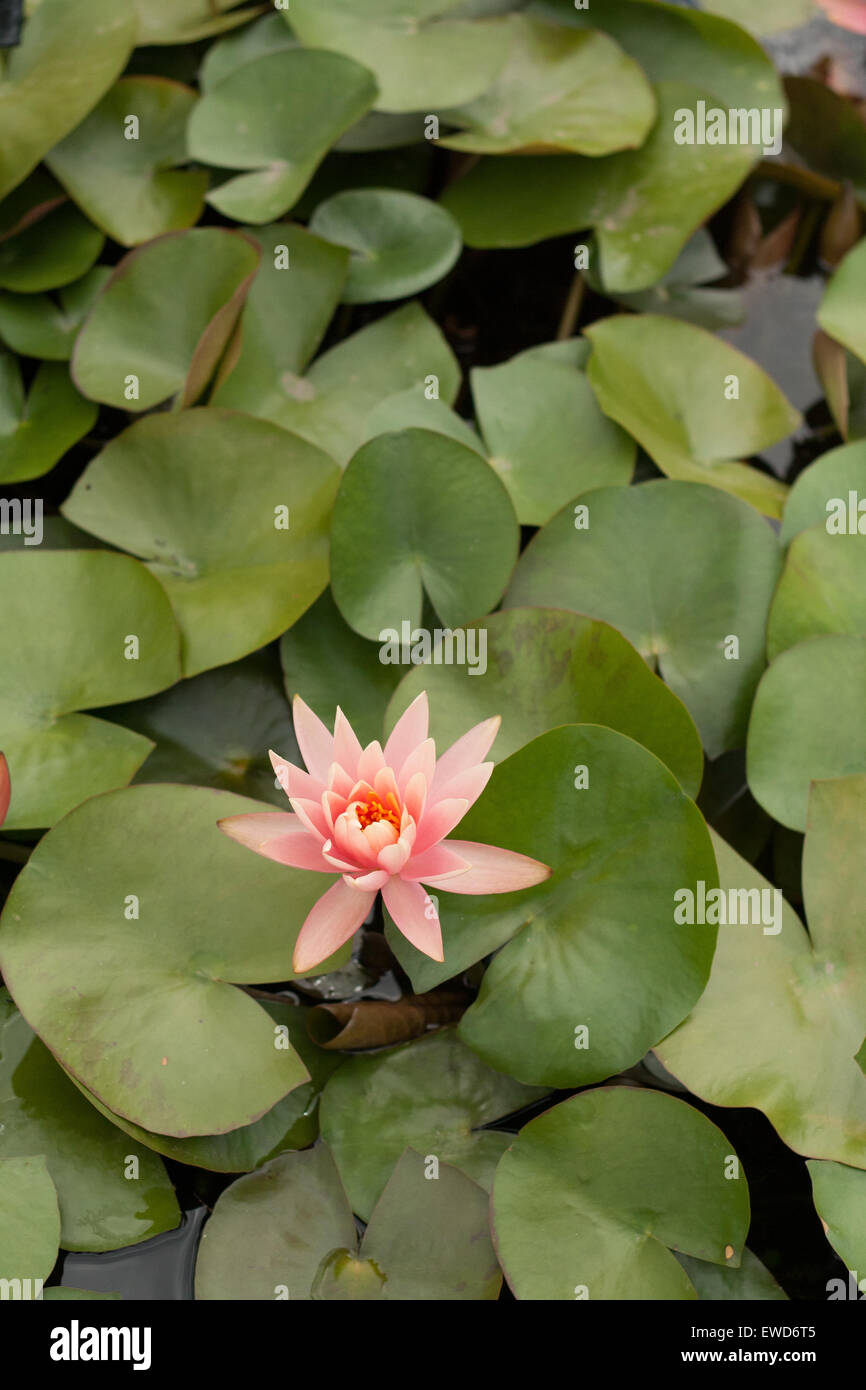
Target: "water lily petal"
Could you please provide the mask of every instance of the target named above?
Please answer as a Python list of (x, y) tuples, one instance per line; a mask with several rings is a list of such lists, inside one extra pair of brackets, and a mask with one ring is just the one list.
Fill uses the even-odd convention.
[(333, 736), (322, 722), (297, 694), (293, 702), (293, 720), (296, 739), (308, 771), (313, 776), (326, 784), (330, 767), (334, 759), (333, 749), (334, 743)]
[(419, 772), (413, 775), (406, 785), (403, 797), (404, 810), (413, 818), (417, 826), (421, 821), (427, 798), (428, 784), (425, 775)]
[(458, 774), (443, 788), (439, 795), (431, 793), (428, 804), (431, 807), (441, 800), (455, 798), (465, 798), (469, 806), (473, 805), (485, 788), (494, 768), (494, 762), (486, 762), (466, 769)]
[(244, 814), (225, 818), (217, 822), (220, 829), (232, 839), (262, 856), (291, 867), (327, 872), (334, 872), (323, 858), (321, 841), (313, 835), (296, 815), (286, 812)]
[(390, 875), (386, 869), (377, 869), (367, 874), (352, 876), (345, 873), (343, 877), (347, 885), (355, 890), (377, 892), (388, 882)]
[(398, 786), (402, 789), (406, 787), (413, 776), (420, 772), (424, 775), (428, 785), (432, 782), (436, 764), (435, 743), (432, 739), (426, 739), (411, 751), (400, 767), (397, 777)]
[(469, 804), (465, 797), (455, 799), (443, 799), (434, 806), (426, 808), (418, 829), (415, 848), (417, 854), (444, 839), (465, 815)]
[(349, 886), (341, 879), (326, 891), (310, 911), (299, 933), (293, 954), (293, 970), (298, 973), (308, 971), (327, 958), (352, 936), (365, 919), (375, 899), (375, 893), (361, 891)]
[(385, 745), (384, 758), (387, 765), (399, 769), (414, 750), (427, 739), (429, 723), (429, 710), (426, 692), (421, 692), (398, 720)]
[(471, 894), (505, 893), (535, 886), (550, 877), (551, 868), (525, 855), (484, 844), (450, 839), (446, 846), (471, 865), (466, 873), (440, 882), (429, 878), (424, 881), (447, 892)]
[(464, 873), (471, 867), (469, 861), (461, 857), (450, 848), (448, 843), (441, 843), (413, 856), (401, 873), (402, 879), (425, 882)]
[(494, 716), (473, 727), (438, 757), (431, 795), (437, 798), (444, 794), (449, 783), (461, 773), (481, 762), (486, 756), (495, 739), (501, 724), (501, 716)]
[(437, 961), (444, 961), (444, 956), (440, 924), (428, 895), (420, 885), (394, 876), (381, 890), (387, 909), (401, 933), (420, 951)]
[(375, 740), (364, 748), (358, 761), (356, 773), (357, 779), (373, 786), (377, 774), (386, 766), (384, 753), (379, 742)]
[(333, 759), (350, 777), (355, 775), (362, 752), (362, 747), (349, 722), (338, 705), (336, 713), (334, 732)]
[(298, 797), (291, 797), (291, 806), (299, 819), (315, 837), (321, 841), (328, 839), (331, 834), (331, 829), (321, 805), (312, 800)]

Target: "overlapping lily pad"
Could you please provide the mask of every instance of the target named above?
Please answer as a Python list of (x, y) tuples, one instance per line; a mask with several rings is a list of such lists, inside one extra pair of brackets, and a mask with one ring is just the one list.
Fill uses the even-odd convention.
[[(56, 1262), (60, 1235), (60, 1216), (56, 1193), (44, 1156), (0, 1158), (0, 1278), (11, 1280), (45, 1280)], [(30, 1283), (30, 1298), (39, 1296)]]
[(498, 471), (511, 497), (521, 524), (544, 525), (571, 497), (592, 488), (629, 482), (637, 448), (628, 434), (601, 412), (583, 370), (587, 346), (578, 339), (529, 349), (500, 365), (471, 371), (473, 401), (492, 466)]
[(102, 551), (36, 551), (25, 547), (0, 555), (0, 642), (4, 655), (0, 677), (0, 724), (14, 788), (6, 829), (47, 827), (88, 797), (127, 783), (150, 751), (150, 741), (116, 725), (78, 712), (154, 693), (174, 683), (180, 677), (178, 632), (167, 600), (158, 583), (132, 558)]
[(810, 1160), (807, 1165), (811, 1179), (816, 1210), (824, 1223), (827, 1238), (850, 1270), (860, 1272), (866, 1265), (866, 1173), (861, 1169), (824, 1161)]
[(782, 652), (767, 670), (757, 690), (748, 731), (747, 766), (749, 785), (756, 800), (777, 820), (794, 830), (805, 831), (810, 782), (866, 772), (866, 723), (862, 714), (866, 705), (866, 636), (823, 635), (812, 637)]
[(138, 22), (137, 43), (141, 45), (162, 44), (187, 44), (248, 22), (250, 12), (246, 9), (234, 13), (243, 0), (133, 0), (133, 6)]
[(72, 376), (84, 395), (133, 412), (146, 410), (177, 394), (181, 405), (193, 405), (208, 384), (228, 341), (259, 262), (258, 247), (242, 235), (218, 228), (198, 228), (163, 236), (129, 253), (118, 265), (90, 313), (78, 337), (72, 361)]
[(866, 362), (866, 280), (866, 242), (860, 241), (845, 258), (830, 280), (818, 314), (818, 323), (825, 333), (850, 351), (862, 362)]
[(855, 522), (859, 529), (859, 514), (856, 503), (866, 499), (866, 442), (857, 442), (831, 450), (802, 472), (791, 488), (785, 508), (781, 533), (782, 542), (787, 544), (799, 533), (821, 522), (825, 525), (831, 512), (839, 510), (836, 499), (841, 500), (847, 513), (850, 492), (859, 493), (855, 503)]
[(91, 429), (97, 417), (97, 406), (81, 396), (72, 383), (65, 363), (45, 362), (38, 370), (26, 396), (17, 361), (13, 355), (0, 355), (0, 482), (16, 482), (37, 477), (49, 471), (76, 442)]
[(718, 486), (773, 516), (781, 516), (785, 485), (740, 461), (785, 438), (797, 428), (801, 418), (774, 383), (754, 362), (720, 339), (693, 325), (661, 315), (622, 316), (609, 317), (586, 331), (594, 347), (587, 374), (602, 409), (634, 436), (668, 477)]
[(752, 508), (718, 490), (693, 483), (657, 481), (630, 488), (607, 488), (583, 494), (573, 505), (587, 508), (588, 529), (574, 529), (584, 518), (570, 503), (536, 536), (519, 561), (504, 606), (536, 605), (569, 608), (617, 626), (683, 701), (699, 729), (709, 757), (743, 744), (753, 695), (764, 666), (765, 622), (781, 566), (778, 544), (770, 526)]
[[(515, 608), (492, 614), (472, 626), (478, 629), (473, 650), (471, 632), (467, 634), (467, 651), (475, 658), (473, 663), (415, 666), (403, 679), (388, 708), (388, 728), (419, 693), (426, 689), (430, 702), (431, 734), (442, 751), (473, 725), (500, 714), (503, 722), (489, 757), (500, 761), (547, 730), (569, 723), (601, 724), (618, 730), (648, 748), (673, 771), (687, 793), (695, 797), (702, 781), (703, 759), (698, 732), (684, 707), (615, 628), (563, 610), (536, 608)], [(485, 670), (480, 662), (482, 643)]]
[(768, 655), (771, 661), (781, 652), (809, 638), (823, 634), (841, 634), (866, 636), (866, 535), (828, 534), (824, 523), (797, 534), (792, 541), (787, 554), (785, 566), (770, 612), (768, 631)]
[(105, 241), (103, 233), (91, 224), (71, 202), (63, 201), (20, 231), (0, 241), (0, 288), (23, 294), (36, 294), (70, 284), (90, 270), (102, 250)]
[(192, 88), (162, 78), (133, 76), (119, 80), (88, 116), (49, 154), (49, 167), (90, 220), (123, 246), (133, 246), (165, 233), (192, 226), (200, 217), (209, 176), (204, 170), (180, 170), (175, 167), (186, 162), (186, 122), (197, 98)]
[(144, 558), (170, 598), (183, 635), (183, 674), (191, 675), (238, 658), (276, 638), (304, 612), (324, 588), (328, 578), (328, 523), (339, 473), (332, 460), (309, 444), (266, 422), (231, 412), (210, 409), (149, 416), (122, 433), (90, 464), (64, 506), (64, 515), (77, 525)]
[(743, 1248), (739, 1267), (722, 1266), (675, 1251), (676, 1258), (694, 1286), (701, 1301), (787, 1301), (787, 1295), (770, 1272), (748, 1248)]
[[(722, 889), (763, 893), (768, 933), (762, 923), (721, 925), (710, 983), (690, 1017), (655, 1049), (664, 1066), (697, 1095), (715, 1105), (757, 1108), (764, 1112), (790, 1149), (866, 1169), (866, 1078), (854, 1058), (866, 1031), (863, 958), (862, 857), (858, 847), (866, 796), (866, 778), (862, 776), (814, 784), (804, 862), (804, 890), (810, 933), (766, 880), (717, 836), (713, 836)], [(773, 911), (781, 915), (781, 931), (772, 930)]]
[(385, 1188), (392, 1169), (407, 1146), (453, 1165), (482, 1187), (489, 1187), (498, 1159), (509, 1143), (508, 1134), (481, 1128), (528, 1105), (544, 1093), (489, 1068), (447, 1028), (428, 1037), (364, 1057), (350, 1057), (328, 1082), (322, 1099), (320, 1118), (322, 1134), (333, 1152), (353, 1211), (367, 1221)]
[(84, 318), (111, 274), (110, 267), (96, 266), (79, 280), (61, 288), (56, 299), (49, 294), (35, 295), (0, 291), (0, 338), (12, 349), (20, 355), (52, 361), (68, 361), (72, 354), (75, 340)]
[[(330, 882), (328, 876), (289, 869), (250, 853), (221, 834), (216, 821), (230, 815), (270, 809), (260, 803), (210, 789), (142, 785), (80, 804), (37, 848), (9, 896), (0, 927), (0, 967), (19, 1008), (66, 1070), (114, 1113), (144, 1128), (179, 1138), (226, 1133), (258, 1120), (309, 1077), (305, 1066), (258, 1003), (237, 985), (290, 978), (293, 943), (308, 911)], [(348, 954), (345, 949), (321, 968), (332, 969)]]
[[(61, 1218), (60, 1244), (67, 1250), (105, 1251), (131, 1245), (178, 1225), (180, 1213), (171, 1184), (161, 1161), (102, 1118), (81, 1095), (5, 994), (0, 990), (0, 1160), (42, 1154), (57, 1192)], [(5, 1244), (0, 1222), (0, 1249)]]
[(205, 93), (190, 115), (187, 144), (192, 158), (219, 167), (246, 171), (214, 188), (208, 196), (211, 203), (228, 216), (255, 223), (272, 222), (295, 204), (330, 146), (373, 105), (378, 89), (370, 71), (352, 58), (338, 53), (296, 47), (269, 52), (234, 69)]
[(624, 1088), (603, 1088), (571, 1098), (527, 1124), (500, 1162), (493, 1186), (492, 1219), (499, 1259), (517, 1299), (695, 1300), (697, 1294), (673, 1250), (725, 1267), (738, 1267), (749, 1223), (749, 1189), (729, 1140), (709, 1120), (680, 1100), (659, 1092)]
[(451, 215), (430, 200), (408, 192), (385, 188), (365, 188), (342, 191), (318, 206), (310, 222), (310, 230), (329, 242), (346, 247), (351, 253), (348, 278), (342, 297), (345, 303), (364, 303), (403, 298), (416, 294), (443, 278), (453, 267), (461, 252), (460, 230)]

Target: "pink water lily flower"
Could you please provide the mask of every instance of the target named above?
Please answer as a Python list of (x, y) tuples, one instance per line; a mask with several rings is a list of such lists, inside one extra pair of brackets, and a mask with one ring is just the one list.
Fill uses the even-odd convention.
[(11, 787), (8, 766), (4, 753), (0, 752), (0, 826), (2, 826), (7, 814), (11, 798)]
[(819, 0), (829, 19), (836, 25), (857, 33), (866, 34), (866, 0)]
[(221, 819), (219, 827), (232, 838), (261, 855), (289, 866), (343, 876), (322, 895), (309, 913), (298, 936), (292, 965), (297, 973), (307, 971), (334, 953), (364, 921), (379, 891), (398, 929), (416, 948), (436, 960), (444, 960), (440, 924), (429, 895), (422, 886), (455, 893), (480, 894), (509, 892), (535, 885), (550, 877), (550, 868), (527, 856), (479, 843), (445, 839), (484, 790), (494, 765), (483, 761), (496, 735), (501, 719), (491, 718), (471, 729), (437, 760), (434, 741), (428, 737), (428, 701), (422, 692), (400, 718), (384, 747), (375, 741), (363, 748), (342, 711), (337, 710), (333, 736), (299, 696), (294, 699), (293, 713), (296, 738), (308, 770), (299, 769), (271, 751), (271, 762), (294, 812), (255, 813)]

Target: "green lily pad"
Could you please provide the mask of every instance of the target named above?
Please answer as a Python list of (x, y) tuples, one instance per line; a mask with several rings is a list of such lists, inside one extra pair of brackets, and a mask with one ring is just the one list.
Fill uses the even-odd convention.
[(675, 920), (675, 893), (703, 881), (715, 887), (716, 870), (707, 829), (698, 810), (655, 756), (618, 732), (592, 725), (567, 725), (540, 736), (497, 766), (485, 793), (459, 825), (460, 838), (521, 852), (552, 866), (551, 878), (537, 888), (509, 894), (447, 895), (447, 881), (437, 889), (446, 965), (437, 967), (408, 945), (391, 944), (418, 993), (443, 975), (452, 976), (493, 951), (500, 951), (483, 976), (481, 993), (460, 1021), (460, 1038), (491, 1066), (529, 1083), (563, 1086), (588, 1085), (633, 1065), (695, 1005), (710, 974), (716, 928), (680, 926)]
[[(617, 626), (685, 704), (702, 735), (704, 747), (711, 758), (743, 744), (753, 695), (763, 669), (767, 615), (781, 567), (778, 543), (769, 524), (748, 505), (715, 489), (697, 484), (660, 480), (628, 488), (607, 488), (583, 494), (576, 505), (589, 511), (574, 515), (571, 503), (541, 530), (521, 557), (505, 600), (505, 607), (532, 605), (569, 608)], [(589, 528), (574, 529), (585, 518)]]
[[(113, 440), (87, 468), (62, 508), (68, 521), (144, 558), (168, 594), (181, 628), (184, 676), (233, 661), (277, 637), (305, 611), (328, 583), (328, 523), (339, 473), (333, 461), (301, 439), (258, 419), (222, 410), (204, 409), (146, 416)], [(243, 460), (243, 489), (238, 489), (239, 460)]]
[[(390, 428), (416, 426), (420, 403), (432, 406), (431, 428), (438, 428), (437, 406), (455, 401), (460, 383), (460, 368), (439, 328), (418, 303), (411, 303), (368, 325), (318, 357), (305, 376), (282, 373), (280, 383), (282, 398), (267, 402), (266, 418), (314, 443), (343, 465), (377, 430), (373, 422), (390, 401), (398, 417), (404, 405), (407, 419), (394, 418)], [(265, 413), (251, 388), (252, 405), (238, 400), (234, 404), (257, 413)]]
[(315, 1142), (318, 1135), (318, 1100), (326, 1080), (342, 1062), (341, 1055), (324, 1051), (310, 1040), (306, 1024), (309, 1008), (273, 998), (259, 1001), (274, 1021), (274, 1033), (297, 1052), (311, 1079), (297, 1086), (256, 1121), (223, 1134), (177, 1138), (148, 1131), (111, 1111), (77, 1080), (75, 1085), (97, 1111), (137, 1142), (180, 1163), (217, 1172), (249, 1172), (283, 1151), (301, 1149)]
[[(279, 646), (286, 691), (291, 700), (298, 693), (329, 728), (333, 728), (337, 707), (341, 707), (363, 745), (382, 738), (386, 707), (402, 675), (401, 666), (380, 662), (379, 647), (356, 634), (343, 619), (328, 589), (291, 629), (283, 635)], [(269, 745), (282, 750), (293, 745), (285, 741)]]
[(785, 565), (770, 612), (767, 638), (768, 656), (771, 661), (782, 652), (811, 637), (829, 634), (866, 636), (866, 536), (828, 533), (823, 523), (795, 535), (788, 550)]
[(44, 1156), (0, 1158), (0, 1278), (11, 1280), (43, 1280), (48, 1277), (56, 1261), (60, 1235), (60, 1216), (56, 1192)]
[(866, 273), (866, 241), (860, 241), (846, 256), (830, 280), (818, 313), (818, 323), (823, 331), (851, 352), (862, 362), (866, 362)]
[(579, 339), (566, 343), (531, 348), (492, 368), (474, 368), (470, 375), (476, 415), (493, 465), (507, 488), (522, 525), (543, 525), (572, 497), (591, 488), (629, 483), (634, 466), (636, 446), (628, 434), (603, 414), (577, 358), (582, 346)]
[[(52, 172), (93, 223), (122, 245), (133, 246), (163, 234), (194, 225), (201, 213), (208, 184), (207, 171), (176, 169), (187, 160), (186, 123), (198, 97), (190, 87), (158, 77), (131, 76), (118, 81), (80, 125), (50, 152), (47, 162)], [(129, 117), (134, 116), (138, 125), (131, 125)]]
[(8, 999), (0, 991), (0, 1160), (42, 1154), (56, 1189), (61, 1218), (60, 1242), (65, 1250), (106, 1251), (134, 1244), (180, 1224), (180, 1213), (174, 1191), (161, 1161), (147, 1149), (133, 1143), (87, 1103)]
[(722, 1266), (689, 1256), (677, 1251), (673, 1252), (696, 1290), (701, 1301), (787, 1301), (787, 1296), (770, 1272), (748, 1248), (743, 1248), (740, 1267)]
[(730, 19), (757, 34), (766, 35), (788, 30), (807, 23), (819, 13), (815, 0), (763, 0), (760, 6), (756, 7), (752, 0), (701, 0), (703, 8)]
[(103, 233), (91, 224), (72, 203), (64, 201), (21, 231), (0, 241), (0, 288), (26, 294), (34, 294), (64, 286), (80, 278), (91, 268), (101, 253), (105, 239)]
[(86, 1290), (65, 1286), (53, 1286), (43, 1290), (42, 1301), (120, 1301), (123, 1296), (118, 1293), (111, 1293)]
[[(712, 236), (706, 228), (700, 228), (685, 246), (673, 266), (654, 288), (631, 294), (615, 294), (617, 302), (639, 314), (656, 314), (684, 320), (711, 331), (739, 325), (747, 318), (742, 294), (736, 289), (714, 288), (708, 283), (729, 276), (728, 267), (718, 254)], [(587, 278), (592, 287), (607, 292), (591, 266)], [(806, 283), (786, 276), (797, 284)]]
[(690, 84), (664, 82), (656, 89), (660, 115), (642, 149), (604, 157), (524, 155), (486, 158), (448, 188), (441, 202), (458, 219), (466, 244), (480, 248), (524, 246), (564, 234), (595, 227), (603, 282), (611, 292), (634, 292), (652, 287), (672, 266), (691, 235), (739, 189), (755, 158), (752, 148), (741, 146), (680, 146), (671, 138), (676, 111), (709, 96)]
[(333, 1250), (357, 1246), (355, 1224), (331, 1153), (323, 1143), (305, 1151), (278, 1156), (257, 1172), (239, 1178), (219, 1198), (203, 1232), (197, 1258), (195, 1292), (198, 1300), (272, 1300), (287, 1296), (290, 1301), (309, 1300), (311, 1286), (322, 1259)]
[(866, 1174), (863, 1170), (828, 1161), (810, 1160), (807, 1164), (812, 1184), (815, 1207), (824, 1225), (827, 1239), (851, 1271), (859, 1271), (866, 1267)]
[(423, 595), (426, 591), (438, 615), (449, 626), (459, 625), (494, 607), (502, 596), (517, 557), (520, 530), (508, 494), (494, 470), (472, 450), (446, 436), (417, 428), (380, 436), (361, 447), (345, 471), (335, 503), (331, 534), (332, 589), (338, 608), (357, 633), (384, 642), (383, 629), (398, 629), (405, 618), (415, 625), (421, 621)]
[(366, 1056), (349, 1057), (328, 1082), (321, 1103), (320, 1121), (322, 1134), (334, 1154), (353, 1212), (368, 1221), (395, 1165), (407, 1146), (455, 1167), (484, 1188), (489, 1188), (497, 1161), (511, 1140), (508, 1134), (480, 1128), (527, 1105), (544, 1094), (543, 1089), (526, 1085), (492, 1070), (458, 1040), (452, 1029), (443, 1029), (427, 1037)]
[(57, 143), (83, 119), (123, 70), (135, 41), (135, 18), (128, 6), (118, 6), (114, 0), (43, 0), (27, 14), (20, 45), (7, 51), (0, 101), (0, 128), (4, 132), (0, 157), (0, 199), (17, 186)]
[(110, 267), (96, 266), (80, 279), (60, 289), (57, 301), (48, 294), (37, 295), (33, 294), (23, 295), (0, 290), (0, 338), (14, 351), (22, 355), (52, 361), (68, 361), (71, 357), (76, 337), (86, 315), (111, 274)]
[(432, 201), (401, 190), (367, 188), (342, 191), (318, 206), (310, 222), (311, 231), (326, 240), (346, 248), (352, 253), (347, 284), (342, 296), (343, 302), (355, 304), (397, 299), (416, 294), (445, 277), (459, 258), (462, 246), (459, 228), (449, 213)]
[(726, 1267), (739, 1265), (750, 1216), (748, 1184), (728, 1139), (716, 1126), (681, 1100), (657, 1091), (616, 1087), (576, 1095), (533, 1120), (522, 1130), (497, 1168), (492, 1197), (492, 1220), (500, 1261), (515, 1296), (521, 1300), (629, 1299), (688, 1300), (698, 1297), (674, 1250)]
[(201, 227), (169, 234), (128, 253), (118, 265), (87, 318), (77, 340), (71, 370), (77, 385), (87, 397), (127, 410), (144, 411), (179, 393), (182, 406), (192, 405), (206, 387), (230, 337), (259, 260), (258, 248), (241, 234), (214, 227)]
[(484, 633), (484, 672), (479, 665), (419, 665), (406, 674), (389, 705), (386, 723), (389, 728), (423, 689), (429, 694), (431, 731), (439, 749), (447, 748), (470, 727), (498, 714), (504, 720), (489, 757), (501, 761), (546, 731), (563, 724), (583, 723), (607, 725), (643, 744), (671, 769), (689, 796), (697, 796), (703, 773), (703, 757), (698, 732), (680, 700), (652, 673), (639, 655), (614, 628), (567, 611), (537, 608), (515, 608), (488, 615), (479, 626)]
[(454, 8), (458, 0), (401, 0), (400, 5), (384, 5), (378, 0), (293, 0), (291, 12), (283, 15), (304, 45), (348, 55), (372, 71), (378, 84), (377, 109), (388, 112), (435, 112), (470, 101), (488, 88), (504, 66), (516, 35), (509, 15), (474, 19), (451, 18), (446, 12)]
[(271, 51), (236, 68), (214, 86), (207, 89), (190, 114), (187, 142), (191, 158), (219, 167), (247, 171), (213, 189), (207, 200), (228, 216), (256, 223), (273, 222), (296, 203), (328, 149), (373, 106), (378, 88), (368, 68), (342, 54), (298, 47)]
[(743, 923), (721, 926), (709, 985), (690, 1016), (654, 1050), (664, 1066), (697, 1096), (715, 1105), (761, 1109), (787, 1145), (797, 1152), (866, 1167), (866, 1078), (854, 1058), (866, 1030), (861, 892), (862, 866), (859, 843), (866, 792), (866, 777), (814, 784), (804, 863), (804, 888), (810, 933), (806, 932), (796, 914), (764, 878), (714, 833), (713, 837), (722, 890), (766, 893), (762, 906), (779, 908), (781, 931)]
[(261, 260), (239, 320), (237, 350), (230, 349), (211, 398), (211, 404), (270, 418), (285, 399), (285, 378), (294, 383), (316, 352), (340, 300), (348, 269), (348, 252), (315, 237), (299, 226), (277, 223), (270, 226), (244, 229), (245, 234), (260, 245)]
[(755, 799), (772, 816), (790, 829), (805, 831), (810, 782), (866, 772), (866, 725), (862, 716), (866, 700), (866, 636), (824, 635), (810, 638), (781, 653), (767, 670), (757, 689), (748, 732), (747, 769), (749, 785)]
[(93, 427), (98, 414), (96, 405), (82, 397), (71, 382), (65, 363), (46, 362), (40, 366), (26, 396), (17, 359), (8, 353), (0, 356), (0, 482), (14, 483), (40, 476), (50, 470), (69, 449)]
[(214, 42), (205, 52), (199, 71), (199, 85), (202, 92), (208, 91), (244, 64), (279, 49), (287, 49), (297, 46), (298, 41), (292, 34), (279, 12), (273, 12)]
[(860, 490), (862, 497), (866, 501), (866, 442), (856, 442), (834, 449), (823, 455), (801, 473), (791, 488), (785, 508), (781, 532), (782, 544), (787, 544), (798, 534), (819, 523), (826, 524), (832, 509), (827, 506), (834, 499), (840, 499), (847, 509), (849, 492)]
[(248, 22), (252, 11), (245, 9), (238, 13), (230, 13), (243, 0), (133, 0), (133, 5), (138, 21), (138, 45), (185, 44), (217, 34)]
[(5, 654), (0, 675), (0, 723), (13, 783), (13, 798), (5, 829), (41, 828), (52, 824), (86, 798), (127, 783), (151, 750), (148, 739), (82, 712), (127, 699), (139, 698), (164, 689), (179, 678), (178, 633), (168, 602), (159, 585), (135, 559), (108, 552), (72, 550), (34, 552), (25, 548), (0, 554), (0, 646)]
[(509, 59), (491, 87), (473, 101), (447, 114), (462, 130), (440, 141), (452, 149), (488, 154), (530, 149), (562, 150), (596, 157), (642, 145), (654, 122), (657, 110), (653, 90), (641, 68), (608, 36), (596, 31), (576, 33), (522, 14), (514, 19), (515, 38)]
[(666, 475), (677, 480), (705, 483), (722, 488), (772, 516), (781, 517), (786, 485), (739, 461), (790, 435), (800, 424), (799, 414), (760, 367), (733, 347), (697, 326), (662, 315), (622, 315), (605, 319), (586, 330), (594, 348), (586, 373), (602, 409), (635, 437)]
[[(239, 985), (290, 978), (292, 949), (302, 922), (331, 879), (278, 865), (250, 853), (221, 834), (216, 821), (229, 815), (271, 809), (259, 803), (210, 789), (170, 786), (140, 786), (84, 802), (40, 842), (9, 895), (0, 928), (0, 957), (4, 977), (23, 1014), (64, 1067), (112, 1112), (144, 1128), (178, 1138), (225, 1133), (256, 1121), (310, 1076), (294, 1049), (283, 1046), (268, 1014)], [(324, 970), (346, 959), (345, 948)]]

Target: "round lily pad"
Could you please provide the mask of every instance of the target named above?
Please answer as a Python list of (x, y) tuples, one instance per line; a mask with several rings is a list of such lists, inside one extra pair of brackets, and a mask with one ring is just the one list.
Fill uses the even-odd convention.
[(310, 230), (327, 241), (346, 247), (352, 253), (348, 279), (342, 297), (345, 303), (364, 303), (410, 297), (442, 279), (458, 260), (462, 246), (459, 228), (451, 215), (438, 205), (415, 194), (392, 189), (364, 188), (345, 190), (319, 205), (310, 222)]
[(17, 358), (5, 354), (0, 357), (0, 481), (14, 483), (40, 476), (50, 470), (76, 442), (93, 427), (98, 413), (97, 406), (81, 396), (72, 383), (65, 363), (45, 362), (39, 367), (26, 397)]
[[(831, 513), (837, 511), (839, 501), (848, 511), (849, 491), (859, 492), (858, 501), (866, 498), (866, 441), (858, 441), (834, 449), (823, 455), (801, 473), (791, 488), (785, 507), (781, 533), (783, 543), (788, 544), (795, 535), (819, 523), (826, 525)], [(858, 527), (860, 514), (855, 510)]]
[(823, 331), (854, 354), (861, 361), (866, 362), (866, 331), (864, 327), (864, 308), (866, 304), (866, 242), (861, 241), (849, 252), (830, 280), (818, 314), (818, 322)]
[[(117, 436), (87, 468), (62, 508), (72, 523), (144, 558), (170, 598), (182, 632), (183, 673), (188, 676), (230, 662), (276, 638), (304, 612), (328, 583), (328, 523), (339, 474), (333, 461), (305, 441), (264, 421), (222, 410), (202, 409), (148, 416)], [(239, 489), (239, 460), (243, 460), (243, 487)]]
[(771, 661), (781, 652), (811, 637), (826, 634), (866, 636), (866, 534), (828, 534), (825, 523), (801, 532), (793, 538), (787, 553), (785, 565), (770, 611), (767, 642), (768, 654)]
[[(380, 436), (361, 448), (345, 471), (335, 503), (331, 536), (331, 561), (333, 597), (348, 623), (363, 636), (384, 642), (383, 630), (399, 631), (405, 619), (414, 626), (421, 622), (423, 592), (427, 593), (439, 617), (449, 626), (463, 623), (494, 607), (501, 597), (517, 557), (519, 528), (508, 494), (493, 469), (472, 450), (449, 437), (424, 430), (410, 429)], [(370, 551), (370, 538), (376, 536), (375, 555)]]
[[(328, 877), (290, 869), (249, 853), (220, 833), (217, 821), (229, 815), (265, 809), (261, 804), (214, 790), (173, 786), (143, 786), (93, 799), (76, 808), (36, 849), (8, 898), (0, 929), (0, 960), (4, 977), (24, 1016), (68, 1072), (113, 1112), (144, 1128), (179, 1138), (225, 1133), (256, 1121), (309, 1076), (295, 1050), (282, 1044), (269, 1015), (239, 985), (290, 978), (293, 942), (307, 913), (330, 882)], [(331, 969), (348, 951), (321, 968)]]
[(14, 351), (24, 356), (53, 361), (68, 361), (72, 354), (75, 340), (84, 318), (111, 274), (110, 267), (96, 266), (80, 279), (60, 289), (57, 299), (48, 294), (36, 295), (0, 291), (0, 337)]
[(745, 503), (704, 485), (661, 480), (628, 488), (616, 487), (585, 493), (563, 509), (536, 536), (521, 557), (505, 600), (505, 607), (533, 605), (569, 608), (617, 626), (687, 706), (711, 758), (743, 744), (753, 694), (765, 664), (764, 650), (767, 615), (782, 564), (778, 543), (768, 523)]
[(32, 1299), (38, 1297), (40, 1290), (34, 1288), (33, 1281), (47, 1279), (56, 1261), (60, 1235), (60, 1216), (56, 1193), (44, 1155), (0, 1158), (0, 1278), (8, 1280), (29, 1281), (26, 1286)]
[(69, 284), (85, 274), (99, 257), (105, 242), (104, 234), (91, 224), (71, 202), (63, 202), (23, 230), (0, 241), (0, 288), (26, 294), (39, 293)]
[(698, 732), (681, 702), (651, 671), (627, 641), (612, 627), (560, 609), (516, 608), (492, 614), (466, 631), (466, 649), (475, 659), (473, 664), (421, 665), (409, 669), (388, 707), (388, 728), (423, 689), (430, 699), (431, 733), (440, 749), (447, 748), (472, 726), (499, 714), (503, 722), (489, 757), (500, 761), (547, 730), (569, 723), (603, 724), (622, 732), (648, 748), (672, 770), (690, 796), (697, 795), (704, 767)]
[(698, 1296), (673, 1250), (726, 1267), (739, 1265), (750, 1216), (748, 1184), (728, 1139), (708, 1119), (682, 1101), (660, 1092), (619, 1087), (591, 1091), (571, 1098), (527, 1124), (499, 1163), (493, 1187), (492, 1219), (499, 1258), (515, 1296), (521, 1300), (629, 1299), (688, 1300)]

